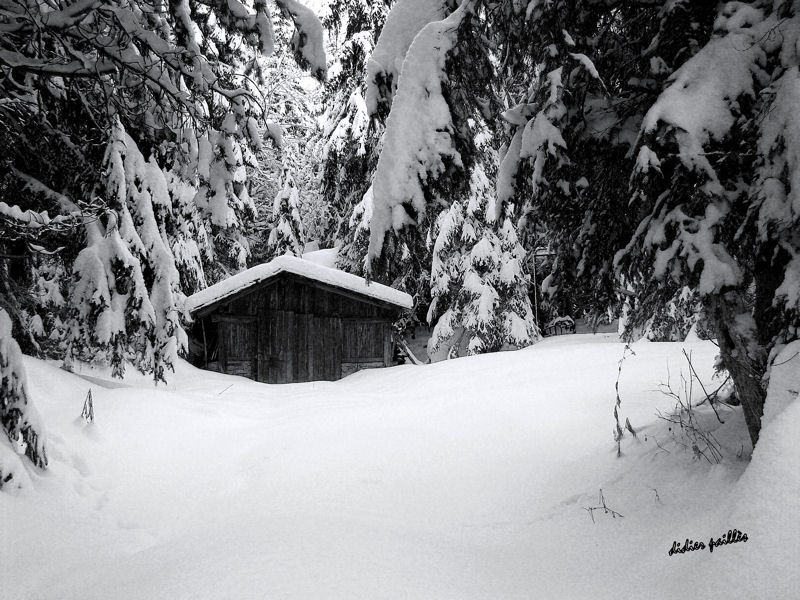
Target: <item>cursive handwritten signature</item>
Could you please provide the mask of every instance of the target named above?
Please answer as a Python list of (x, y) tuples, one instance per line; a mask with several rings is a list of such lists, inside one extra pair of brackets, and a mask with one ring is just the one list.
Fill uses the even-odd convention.
[(720, 537), (716, 538), (711, 537), (707, 545), (700, 541), (695, 541), (687, 538), (682, 545), (678, 541), (674, 541), (668, 553), (669, 557), (675, 554), (682, 554), (693, 551), (700, 550), (707, 548), (713, 553), (714, 549), (724, 545), (748, 541), (748, 535), (736, 529), (732, 529)]

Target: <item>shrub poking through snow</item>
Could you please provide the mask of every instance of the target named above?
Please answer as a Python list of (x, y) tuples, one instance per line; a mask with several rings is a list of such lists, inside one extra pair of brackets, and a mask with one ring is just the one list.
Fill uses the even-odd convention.
[(603, 511), (603, 514), (609, 515), (614, 519), (618, 517), (623, 518), (623, 515), (607, 506), (602, 488), (599, 492), (598, 503), (596, 506), (588, 507), (583, 507), (588, 513), (593, 523), (595, 523), (594, 511)]
[[(683, 353), (689, 368), (688, 380), (683, 373), (680, 374), (681, 384), (677, 390), (673, 388), (670, 381), (660, 384), (660, 391), (674, 400), (676, 404), (673, 412), (667, 415), (659, 413), (659, 417), (671, 424), (670, 429), (673, 441), (686, 451), (690, 450), (697, 461), (703, 459), (710, 463), (720, 463), (723, 457), (721, 444), (714, 434), (713, 429), (724, 423), (715, 404), (719, 390), (709, 393), (697, 373), (690, 354), (684, 350)], [(705, 424), (697, 412), (697, 407), (706, 402), (710, 405), (716, 418)], [(692, 396), (695, 383), (701, 388), (705, 397), (700, 403), (693, 404)]]
[(615, 418), (614, 441), (617, 446), (617, 457), (622, 457), (621, 442), (624, 436), (624, 429), (628, 430), (636, 438), (636, 432), (627, 417), (625, 423), (625, 428), (621, 427), (619, 411), (621, 407), (621, 399), (619, 390), (619, 386), (622, 372), (623, 364), (629, 354), (635, 356), (636, 353), (626, 344), (623, 354), (618, 363), (618, 373), (615, 385), (616, 399), (613, 413)]

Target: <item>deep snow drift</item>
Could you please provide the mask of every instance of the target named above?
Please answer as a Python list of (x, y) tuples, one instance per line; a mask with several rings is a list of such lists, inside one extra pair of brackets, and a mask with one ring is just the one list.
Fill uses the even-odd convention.
[[(716, 349), (711, 343), (671, 344), (637, 343), (623, 365), (620, 383), (622, 420), (629, 418), (639, 438), (625, 437), (619, 459), (612, 439), (614, 384), (624, 347), (611, 336), (573, 335), (550, 339), (522, 351), (358, 373), (341, 381), (272, 386), (195, 370), (183, 362), (165, 391), (134, 376), (106, 386), (27, 358), (30, 387), (47, 428), (51, 466), (45, 474), (33, 474), (30, 488), (0, 495), (0, 597), (61, 599), (464, 598), (800, 598), (800, 520), (798, 362), (789, 353), (772, 383), (779, 402), (767, 416), (759, 447), (750, 461), (740, 412), (722, 409), (722, 427), (705, 406), (697, 410), (704, 423), (714, 426), (725, 456), (720, 464), (709, 464), (675, 442), (655, 411), (669, 412), (674, 403), (655, 389), (670, 376), (674, 388), (688, 371), (681, 350), (686, 347), (707, 386)], [(672, 541), (707, 541), (735, 528), (749, 535), (746, 542), (669, 557)], [(96, 423), (87, 426), (78, 416), (90, 386), (95, 400)], [(623, 517), (583, 509), (596, 506), (601, 487), (606, 504)]]

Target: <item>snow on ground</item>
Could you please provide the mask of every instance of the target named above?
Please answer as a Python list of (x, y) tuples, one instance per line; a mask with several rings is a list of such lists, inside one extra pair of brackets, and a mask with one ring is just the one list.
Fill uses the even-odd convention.
[[(738, 410), (723, 410), (724, 425), (716, 431), (726, 453), (721, 465), (698, 461), (670, 440), (666, 425), (654, 412), (671, 408), (672, 402), (654, 389), (670, 375), (674, 387), (685, 364), (681, 348), (689, 350), (702, 377), (709, 383), (715, 348), (711, 343), (672, 344), (638, 343), (623, 364), (620, 388), (623, 414), (639, 432), (638, 440), (625, 438), (620, 459), (611, 438), (615, 375), (624, 347), (608, 334), (560, 336), (521, 351), (357, 373), (341, 381), (271, 386), (195, 369), (183, 363), (167, 388), (155, 389), (138, 376), (105, 388), (101, 370), (79, 377), (34, 359), (26, 360), (32, 390), (49, 432), (50, 469), (33, 477), (33, 488), (0, 495), (0, 597), (33, 599), (490, 598), (799, 598), (798, 443), (797, 364), (790, 362), (775, 381), (788, 399), (767, 422), (752, 462), (738, 458), (743, 421)], [(668, 557), (673, 540), (707, 540), (736, 528), (748, 534), (748, 542)], [(87, 426), (78, 417), (89, 386), (94, 391), (96, 423)], [(624, 516), (618, 519), (596, 511), (594, 524), (585, 508), (596, 506), (601, 487), (607, 505)], [(698, 409), (710, 424), (714, 414)]]

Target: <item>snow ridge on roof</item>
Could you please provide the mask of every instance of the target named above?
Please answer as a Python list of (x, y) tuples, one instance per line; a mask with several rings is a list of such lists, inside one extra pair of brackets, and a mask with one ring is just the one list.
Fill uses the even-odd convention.
[(261, 264), (239, 273), (194, 294), (186, 299), (186, 309), (190, 312), (194, 312), (228, 297), (255, 284), (270, 278), (282, 272), (290, 273), (402, 307), (408, 309), (413, 307), (412, 298), (406, 293), (384, 285), (372, 282), (368, 284), (364, 278), (290, 255), (283, 255), (267, 263)]

